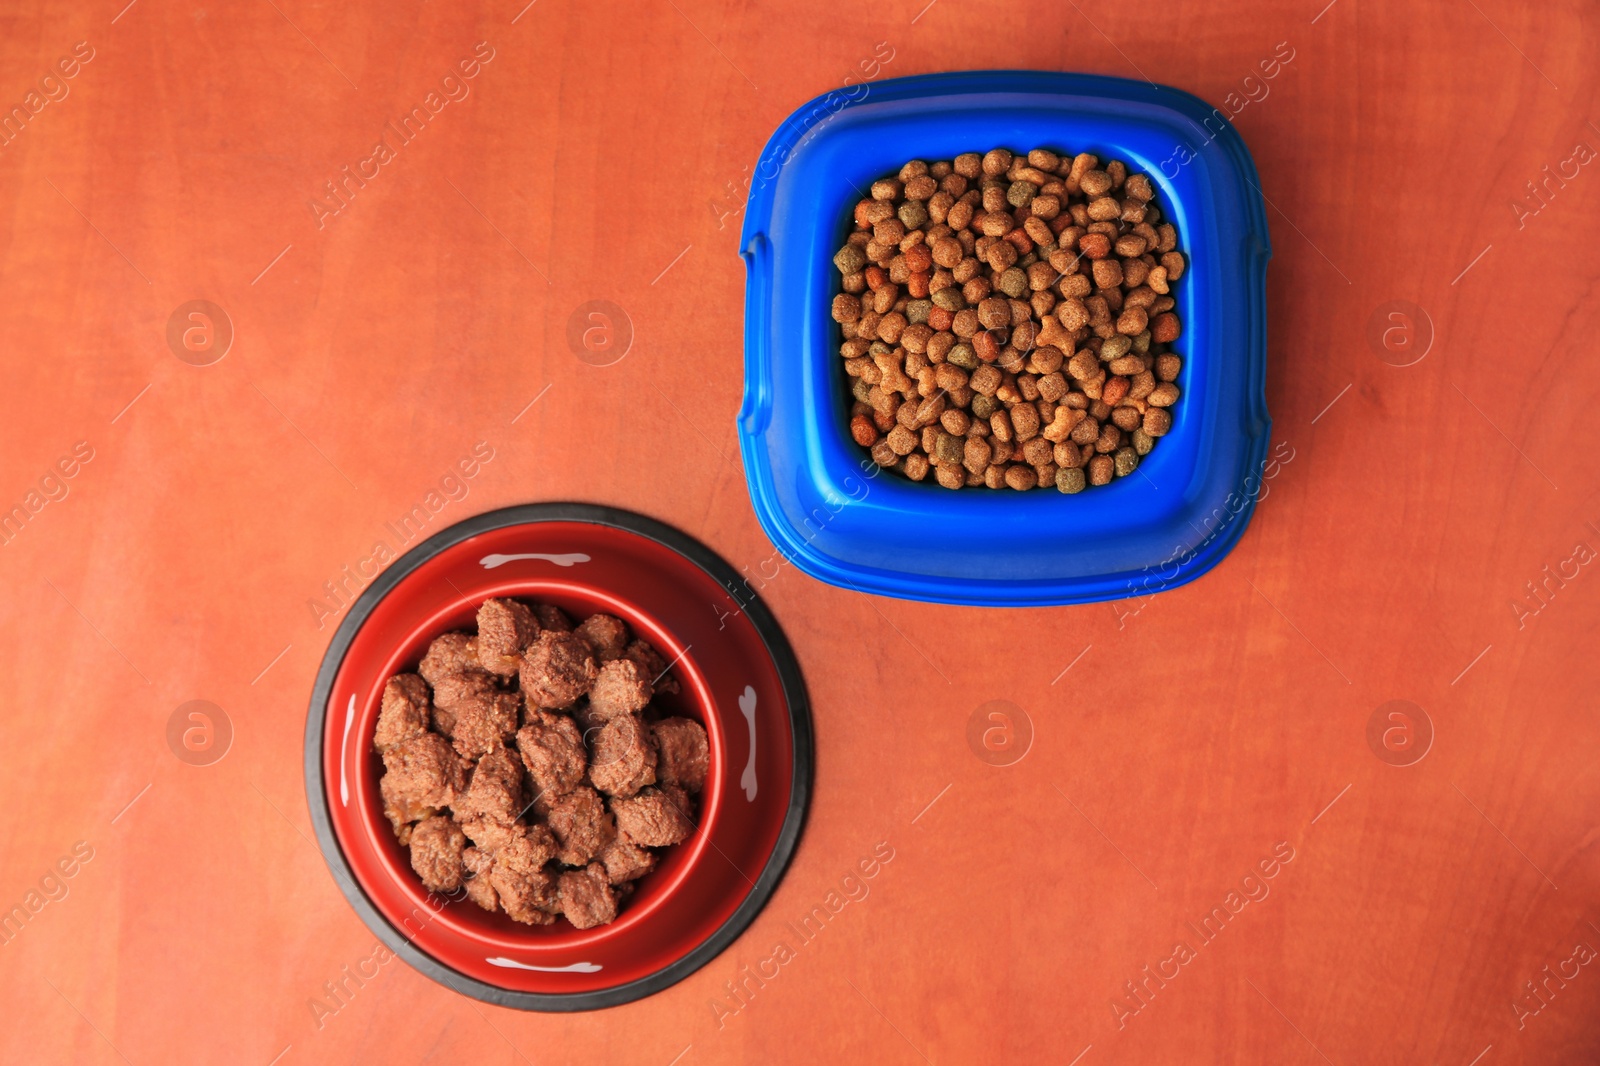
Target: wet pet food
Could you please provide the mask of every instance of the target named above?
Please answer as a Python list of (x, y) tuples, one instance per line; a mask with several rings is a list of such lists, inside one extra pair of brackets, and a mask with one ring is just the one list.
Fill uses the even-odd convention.
[(433, 640), (416, 671), (388, 679), (372, 743), (386, 768), (379, 784), (384, 810), (418, 877), (431, 892), (463, 894), (479, 906), (527, 924), (547, 926), (562, 917), (581, 930), (612, 922), (637, 880), (652, 871), (664, 852), (693, 834), (695, 803), (709, 771), (709, 743), (704, 726), (690, 718), (666, 715), (651, 701), (679, 690), (664, 658), (613, 616), (596, 614), (577, 625), (553, 605), (490, 598), (478, 608), (476, 633), (448, 632)]

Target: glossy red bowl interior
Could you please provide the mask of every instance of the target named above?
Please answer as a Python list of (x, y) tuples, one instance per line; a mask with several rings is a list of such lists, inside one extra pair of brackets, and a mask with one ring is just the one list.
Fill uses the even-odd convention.
[[(446, 530), (396, 562), (353, 606), (324, 662), (308, 730), (308, 789), (329, 865), (369, 925), (425, 973), (480, 998), (535, 1009), (583, 1009), (646, 994), (701, 966), (754, 917), (792, 851), (809, 785), (809, 725), (791, 656), (765, 611), (722, 561), (678, 533), (626, 513), (572, 505), (547, 505), (485, 515)], [(700, 720), (707, 730), (712, 758), (691, 838), (666, 852), (656, 870), (641, 880), (613, 923), (582, 932), (563, 920), (545, 928), (528, 926), (424, 889), (382, 812), (378, 783), (384, 767), (370, 745), (384, 683), (393, 674), (414, 669), (431, 641), (446, 630), (472, 627), (477, 605), (495, 595), (555, 603), (577, 619), (598, 611), (617, 615), (669, 660), (682, 692), (656, 699), (664, 711)]]

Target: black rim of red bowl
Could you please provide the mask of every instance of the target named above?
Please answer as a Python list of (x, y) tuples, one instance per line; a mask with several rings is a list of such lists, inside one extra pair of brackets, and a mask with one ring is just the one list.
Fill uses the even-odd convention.
[[(810, 799), (813, 765), (812, 730), (807, 693), (793, 650), (768, 608), (724, 559), (700, 542), (666, 524), (626, 510), (599, 505), (563, 502), (514, 506), (474, 516), (437, 533), (400, 557), (361, 593), (337, 629), (324, 656), (313, 687), (306, 728), (304, 764), (307, 799), (319, 847), (336, 883), (361, 920), (387, 947), (425, 975), (462, 994), (501, 1006), (544, 1012), (575, 1012), (615, 1006), (654, 994), (687, 977), (719, 955), (754, 921), (777, 887), (798, 844)], [(736, 598), (762, 639), (776, 668), (788, 707), (794, 762), (788, 806), (774, 849), (751, 890), (728, 919), (701, 944), (647, 976), (614, 987), (575, 993), (534, 993), (504, 989), (465, 976), (423, 952), (381, 915), (360, 887), (333, 831), (323, 773), (325, 719), (333, 683), (352, 641), (373, 610), (406, 576), (438, 553), (473, 536), (509, 526), (553, 521), (590, 523), (631, 532), (654, 541), (694, 563)]]

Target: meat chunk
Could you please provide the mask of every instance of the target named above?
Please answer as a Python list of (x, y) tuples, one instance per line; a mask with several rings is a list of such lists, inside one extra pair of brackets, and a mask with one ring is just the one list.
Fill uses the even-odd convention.
[(615, 616), (604, 614), (595, 614), (590, 616), (577, 628), (577, 632), (587, 640), (593, 648), (597, 659), (602, 664), (621, 657), (629, 641), (629, 634), (626, 624)]
[(680, 691), (677, 681), (668, 673), (669, 663), (651, 645), (641, 640), (635, 640), (623, 651), (623, 657), (637, 664), (646, 679), (651, 681), (655, 693), (674, 694)]
[(398, 843), (404, 846), (409, 844), (413, 824), (436, 814), (438, 809), (418, 801), (414, 796), (406, 794), (398, 783), (399, 779), (387, 774), (380, 781), (380, 792), (385, 814), (394, 829)]
[(619, 659), (608, 663), (599, 669), (589, 693), (589, 708), (592, 715), (603, 720), (640, 711), (647, 705), (653, 693), (650, 680), (638, 664), (628, 659)]
[(693, 830), (691, 801), (686, 793), (671, 784), (656, 788), (646, 788), (634, 797), (613, 799), (611, 806), (618, 828), (636, 843), (651, 847), (670, 846), (684, 841)]
[(611, 884), (616, 885), (635, 880), (652, 871), (656, 865), (656, 855), (641, 847), (619, 832), (613, 840), (599, 855), (599, 861), (604, 867)]
[(520, 823), (507, 822), (481, 815), (462, 816), (458, 814), (456, 818), (466, 836), (481, 850), (491, 855), (507, 845), (513, 838), (526, 832), (528, 827)]
[(429, 891), (444, 893), (453, 892), (461, 888), (464, 874), (463, 855), (465, 836), (459, 827), (447, 817), (433, 816), (424, 820), (413, 829), (410, 839), (410, 859), (412, 867)]
[(556, 801), (548, 816), (548, 826), (561, 845), (557, 857), (564, 864), (570, 866), (586, 865), (615, 837), (615, 823), (598, 793), (588, 786), (579, 786)]
[(519, 756), (505, 747), (495, 747), (480, 759), (464, 795), (454, 807), (457, 816), (464, 819), (486, 818), (508, 824), (516, 820), (522, 813), (523, 768)]
[(454, 719), (451, 737), (456, 750), (465, 758), (474, 759), (510, 742), (517, 728), (519, 701), (514, 693), (492, 691), (463, 701), (453, 708)]
[(483, 667), (477, 657), (475, 640), (468, 634), (457, 631), (441, 635), (431, 643), (417, 670), (436, 689), (442, 678), (463, 673), (483, 672)]
[(583, 869), (564, 872), (559, 880), (559, 896), (562, 913), (575, 928), (583, 930), (610, 922), (617, 916), (617, 901), (604, 867), (598, 863), (590, 863)]
[(586, 742), (591, 741), (603, 726), (607, 720), (594, 712), (587, 699), (581, 701), (567, 712), (578, 726)]
[(493, 863), (493, 854), (489, 851), (470, 845), (463, 848), (462, 859), (463, 867), (469, 877), (475, 877), (486, 876), (492, 867)]
[(487, 877), (475, 877), (464, 881), (464, 887), (468, 898), (474, 903), (485, 910), (492, 913), (498, 911), (497, 896), (492, 884)]
[(530, 707), (561, 709), (572, 706), (595, 681), (598, 671), (592, 648), (584, 638), (575, 634), (547, 630), (530, 646), (523, 658), (520, 675), (522, 690)]
[(381, 754), (407, 740), (426, 732), (429, 726), (430, 695), (425, 680), (417, 674), (398, 674), (386, 681), (381, 702), (381, 709), (374, 737), (374, 748)]
[(455, 717), (454, 713), (434, 705), (431, 710), (431, 719), (434, 730), (447, 738), (453, 736), (455, 728)]
[(682, 717), (668, 717), (652, 723), (651, 728), (658, 754), (656, 776), (660, 782), (678, 786), (691, 793), (697, 793), (702, 790), (709, 768), (709, 745), (706, 731), (698, 722)]
[(572, 632), (573, 625), (569, 617), (559, 608), (551, 604), (542, 603), (535, 606), (535, 611), (539, 624), (543, 630), (549, 630), (559, 633)]
[(463, 849), (462, 861), (467, 877), (464, 886), (468, 898), (478, 906), (492, 913), (498, 910), (497, 895), (487, 876), (493, 867), (493, 858), (491, 854), (476, 847), (470, 846)]
[(547, 827), (537, 826), (525, 828), (520, 826), (493, 854), (487, 877), (506, 913), (515, 920), (528, 924), (550, 925), (559, 909), (555, 876), (546, 868), (559, 846)]
[[(410, 739), (388, 750), (383, 756), (386, 772), (380, 785), (387, 813), (397, 825), (416, 819), (414, 813), (430, 808), (434, 810), (451, 805), (465, 788), (465, 768), (460, 759), (444, 738), (431, 732)], [(431, 810), (420, 817), (429, 817)]]
[(488, 599), (480, 607), (477, 614), (477, 656), (484, 668), (495, 674), (508, 677), (516, 675), (520, 667), (521, 654), (538, 635), (540, 626), (532, 610), (518, 601), (507, 599)]
[(517, 745), (537, 793), (552, 800), (571, 791), (582, 782), (586, 765), (586, 755), (582, 737), (575, 722), (569, 717), (529, 708), (527, 724), (516, 734)]
[(453, 712), (466, 702), (491, 696), (500, 692), (492, 677), (483, 670), (443, 675), (433, 683), (434, 701), (437, 708)]
[(596, 788), (615, 797), (632, 796), (645, 786), (654, 784), (657, 778), (657, 754), (648, 728), (637, 714), (613, 717), (594, 737), (588, 775)]
[(518, 828), (507, 841), (494, 852), (495, 864), (520, 873), (531, 873), (541, 868), (555, 858), (560, 848), (559, 842), (548, 827), (543, 825), (534, 825)]
[(532, 925), (552, 925), (559, 908), (558, 882), (551, 871), (541, 868), (524, 873), (507, 865), (497, 856), (488, 878), (498, 897), (500, 905), (513, 920)]

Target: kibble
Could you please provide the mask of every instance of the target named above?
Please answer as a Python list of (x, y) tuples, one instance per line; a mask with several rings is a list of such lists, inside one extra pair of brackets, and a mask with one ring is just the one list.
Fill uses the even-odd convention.
[(854, 229), (833, 260), (842, 278), (829, 310), (842, 335), (841, 355), (850, 386), (849, 431), (878, 465), (952, 490), (979, 486), (1020, 491), (1051, 485), (1069, 495), (1131, 474), (1173, 425), (1183, 361), (1170, 347), (1183, 334), (1173, 290), (1187, 267), (1175, 227), (1160, 212), (1153, 180), (1118, 161), (1038, 147), (1024, 154), (1000, 148), (933, 162), (914, 160), (870, 186), (870, 195), (852, 206)]

